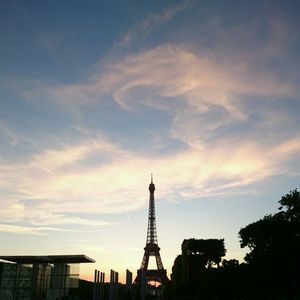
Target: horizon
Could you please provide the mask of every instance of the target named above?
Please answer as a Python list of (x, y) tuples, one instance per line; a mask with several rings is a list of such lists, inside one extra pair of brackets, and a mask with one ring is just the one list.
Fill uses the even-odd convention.
[(126, 269), (130, 270), (135, 278), (143, 257), (147, 232), (150, 173), (154, 174), (157, 235), (163, 264), (169, 277), (173, 263), (184, 239), (225, 239), (226, 259), (236, 258), (241, 262), (248, 250), (240, 248), (238, 233), (241, 228), (277, 211), (282, 196), (299, 187), (300, 141), (299, 61), (300, 57), (300, 3), (293, 1), (236, 1), (207, 3), (200, 1), (114, 1), (76, 1), (70, 6), (67, 2), (54, 1), (48, 2), (15, 0), (2, 3), (0, 13), (0, 140), (0, 255), (29, 255), (84, 254), (96, 260), (95, 264), (81, 265), (80, 277), (93, 280), (95, 268), (107, 274), (111, 268), (118, 272), (123, 283)]

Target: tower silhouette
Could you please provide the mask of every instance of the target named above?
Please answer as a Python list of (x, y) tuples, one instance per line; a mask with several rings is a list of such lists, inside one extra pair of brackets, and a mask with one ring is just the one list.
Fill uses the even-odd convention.
[[(166, 270), (164, 269), (160, 254), (160, 249), (158, 245), (156, 225), (155, 208), (155, 203), (154, 196), (155, 186), (153, 183), (153, 177), (151, 173), (151, 182), (149, 186), (150, 197), (149, 198), (149, 204), (148, 225), (147, 234), (146, 245), (144, 249), (144, 254), (141, 265), (140, 270), (139, 268), (135, 282), (140, 284), (143, 282), (156, 281), (161, 283), (165, 283), (169, 281)], [(149, 259), (150, 256), (155, 256), (156, 261), (157, 269), (148, 269)]]

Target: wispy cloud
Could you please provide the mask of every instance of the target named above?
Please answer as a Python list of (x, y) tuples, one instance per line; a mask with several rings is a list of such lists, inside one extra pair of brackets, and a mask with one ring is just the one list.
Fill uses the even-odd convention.
[(45, 232), (50, 231), (70, 232), (74, 232), (77, 230), (65, 229), (58, 228), (52, 227), (33, 227), (21, 226), (6, 224), (0, 224), (0, 232), (4, 232), (17, 234), (36, 235), (44, 235), (48, 234)]
[(5, 137), (5, 138), (9, 140), (9, 144), (12, 146), (16, 146), (17, 145), (21, 142), (24, 142), (30, 144), (35, 144), (33, 140), (30, 138), (17, 133), (6, 125), (5, 123), (0, 121), (0, 135), (1, 137), (1, 132)]
[[(298, 88), (294, 84), (284, 81), (273, 72), (266, 70), (257, 72), (245, 61), (228, 66), (226, 61), (218, 60), (212, 55), (205, 52), (194, 52), (183, 46), (165, 45), (135, 55), (131, 55), (116, 63), (107, 66), (99, 73), (94, 74), (87, 82), (82, 84), (43, 88), (43, 91), (36, 91), (29, 97), (34, 97), (36, 93), (44, 98), (53, 100), (74, 112), (76, 106), (89, 105), (93, 103), (100, 103), (105, 99), (113, 98), (123, 110), (134, 111), (149, 107), (173, 115), (173, 121), (169, 129), (171, 137), (193, 147), (202, 147), (205, 142), (220, 131), (231, 126), (238, 126), (250, 120), (254, 116), (271, 120), (267, 112), (271, 110), (269, 105), (264, 104), (286, 101), (297, 96)], [(253, 97), (261, 99), (259, 104), (251, 105)], [(272, 126), (279, 126), (280, 120), (273, 120)]]
[[(207, 148), (191, 148), (168, 155), (147, 157), (140, 154), (124, 150), (110, 153), (111, 158), (104, 163), (95, 161), (92, 166), (86, 166), (82, 159), (91, 152), (100, 154), (104, 153), (93, 143), (85, 142), (90, 148), (89, 152), (85, 152), (79, 161), (77, 154), (67, 161), (69, 168), (65, 168), (65, 161), (62, 153), (72, 153), (78, 146), (69, 146), (69, 150), (63, 149), (41, 153), (42, 158), (48, 155), (51, 159), (45, 161), (53, 161), (53, 172), (49, 172), (50, 165), (46, 170), (34, 156), (24, 165), (10, 165), (10, 179), (1, 182), (2, 188), (7, 191), (2, 196), (2, 204), (6, 204), (5, 213), (1, 214), (3, 219), (15, 221), (26, 221), (36, 225), (52, 225), (75, 224), (86, 226), (103, 227), (111, 224), (106, 222), (89, 220), (85, 218), (71, 216), (80, 213), (91, 214), (130, 212), (145, 206), (147, 197), (145, 187), (148, 181), (147, 175), (154, 169), (159, 182), (159, 198), (174, 201), (179, 201), (223, 194), (232, 192), (232, 188), (237, 188), (282, 172), (282, 163), (287, 159), (299, 154), (300, 146), (299, 140), (285, 140), (273, 149), (268, 149), (264, 146), (251, 142), (244, 142), (234, 141), (217, 143), (213, 149)], [(23, 171), (22, 176), (14, 176), (21, 168)], [(10, 201), (11, 194), (16, 195), (16, 200)], [(58, 154), (53, 158), (53, 152)]]
[[(142, 52), (136, 55), (131, 55), (117, 63), (109, 65), (100, 73), (93, 74), (89, 82), (83, 84), (47, 87), (43, 87), (45, 97), (55, 99), (60, 103), (84, 104), (100, 100), (99, 93), (112, 93), (115, 99), (123, 108), (134, 107), (135, 101), (139, 101), (145, 105), (168, 109), (172, 106), (172, 99), (179, 97), (188, 102), (196, 108), (206, 111), (208, 106), (221, 106), (232, 113), (239, 116), (240, 112), (234, 103), (238, 100), (237, 96), (245, 94), (252, 94), (258, 96), (292, 96), (296, 94), (297, 87), (284, 82), (273, 73), (266, 70), (258, 74), (242, 62), (242, 65), (237, 64), (229, 67), (221, 61), (217, 61), (215, 57), (207, 53), (196, 53), (182, 46), (164, 45), (148, 51)], [(133, 92), (139, 88), (143, 88), (143, 97), (136, 97)], [(34, 97), (34, 93), (40, 91), (36, 90), (24, 95)], [(159, 99), (155, 102), (155, 95), (166, 99)]]
[(125, 34), (117, 44), (117, 46), (128, 46), (137, 39), (144, 35), (148, 33), (152, 30), (162, 25), (167, 22), (174, 17), (180, 12), (186, 9), (191, 7), (196, 1), (185, 0), (180, 4), (173, 6), (169, 7), (161, 12), (159, 13), (152, 13), (146, 16), (143, 21), (142, 21), (137, 24), (130, 30)]
[[(71, 113), (81, 112), (81, 108), (100, 107), (106, 101), (114, 101), (123, 113), (142, 113), (150, 109), (169, 116), (170, 122), (154, 134), (160, 135), (161, 131), (167, 132), (168, 141), (179, 141), (182, 147), (174, 147), (164, 155), (148, 154), (152, 151), (137, 152), (119, 143), (110, 141), (104, 134), (100, 136), (88, 130), (79, 129), (81, 141), (40, 149), (20, 162), (1, 162), (0, 167), (0, 187), (4, 190), (1, 201), (5, 204), (8, 218), (13, 221), (25, 221), (38, 226), (73, 224), (84, 226), (107, 226), (106, 222), (74, 217), (77, 213), (95, 214), (129, 212), (137, 210), (146, 205), (145, 186), (150, 172), (154, 170), (159, 177), (161, 198), (173, 201), (180, 201), (230, 193), (233, 189), (268, 178), (274, 174), (288, 173), (290, 169), (284, 164), (289, 160), (295, 160), (299, 151), (299, 136), (297, 130), (285, 135), (287, 124), (292, 129), (295, 121), (289, 112), (281, 109), (283, 103), (298, 96), (299, 88), (292, 82), (284, 81), (274, 72), (264, 69), (257, 72), (248, 61), (238, 61), (233, 65), (205, 51), (198, 51), (182, 45), (165, 44), (159, 47), (124, 57), (94, 73), (84, 83), (55, 86), (45, 86), (24, 90), (22, 96), (35, 100), (42, 99)], [(171, 18), (185, 6), (181, 6), (159, 16), (153, 16), (146, 20), (141, 30), (146, 30)], [(2, 131), (14, 141), (17, 135), (2, 126)], [(78, 123), (71, 126), (78, 127)]]

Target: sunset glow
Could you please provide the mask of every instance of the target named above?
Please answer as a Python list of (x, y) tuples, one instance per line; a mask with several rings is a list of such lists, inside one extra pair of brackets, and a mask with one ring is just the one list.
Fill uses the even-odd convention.
[(218, 1), (210, 4), (200, 1), (94, 1), (69, 3), (57, 1), (17, 1), (2, 2), (0, 12), (1, 32), (0, 93), (0, 255), (85, 254), (95, 259), (97, 263), (81, 266), (81, 277), (91, 279), (95, 268), (108, 273), (110, 269), (118, 270), (123, 281), (126, 268), (135, 273), (140, 266), (146, 237), (150, 174), (154, 174), (158, 237), (162, 258), (169, 275), (184, 238), (224, 238), (228, 257), (242, 260), (247, 250), (239, 248), (238, 232), (241, 227), (275, 210), (282, 195), (300, 186), (300, 139), (299, 4), (294, 1)]

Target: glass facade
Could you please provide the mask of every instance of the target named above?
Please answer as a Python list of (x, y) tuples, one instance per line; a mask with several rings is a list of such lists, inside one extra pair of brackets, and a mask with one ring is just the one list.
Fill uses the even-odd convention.
[(0, 272), (0, 300), (9, 300), (18, 299), (31, 300), (31, 295), (32, 279), (32, 266), (28, 265), (15, 264), (7, 263), (1, 263)]
[(74, 289), (78, 288), (79, 282), (79, 264), (70, 264), (62, 262), (58, 262), (53, 264), (45, 263), (41, 263), (25, 264), (0, 262), (0, 300), (66, 300), (79, 299), (75, 296)]

